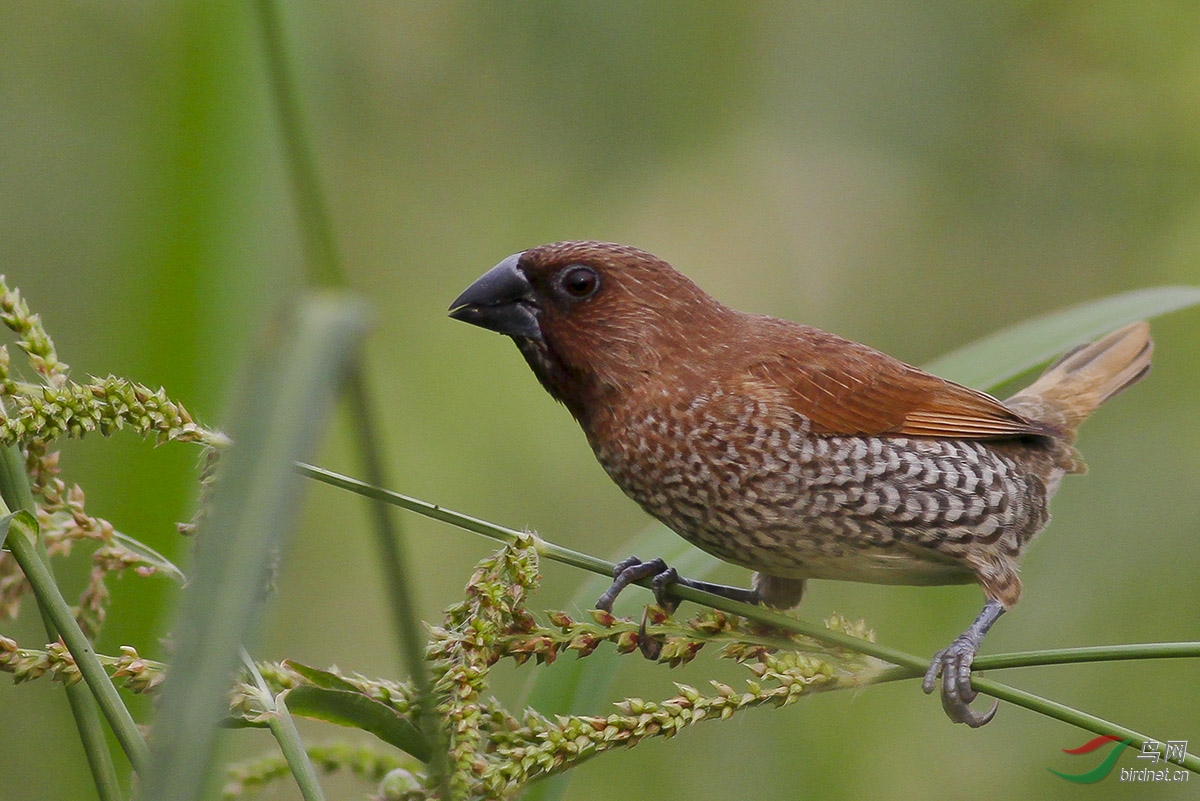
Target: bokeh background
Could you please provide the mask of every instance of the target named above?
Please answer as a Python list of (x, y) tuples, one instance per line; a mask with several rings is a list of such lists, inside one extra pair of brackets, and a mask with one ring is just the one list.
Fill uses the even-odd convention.
[[(446, 319), (446, 305), (476, 276), (509, 253), (552, 239), (597, 238), (632, 243), (662, 255), (728, 304), (823, 326), (917, 363), (1026, 317), (1126, 289), (1200, 281), (1200, 7), (1192, 2), (858, 2), (285, 3), (284, 24), (308, 130), (347, 273), (374, 306), (376, 324), (366, 355), (396, 489), (609, 558), (649, 520), (604, 477), (570, 417), (544, 394), (507, 340)], [(219, 426), (241, 356), (274, 307), (287, 303), (301, 283), (299, 235), (251, 9), (235, 2), (9, 2), (0, 3), (0, 268), (41, 314), (76, 375), (114, 373), (166, 388), (203, 420)], [(1192, 794), (1174, 785), (1068, 785), (1045, 768), (1082, 769), (1060, 753), (1091, 735), (1009, 706), (979, 732), (949, 725), (938, 705), (911, 682), (816, 697), (596, 759), (576, 771), (566, 798), (771, 798), (1088, 797), (1185, 798)], [(1198, 638), (1196, 493), (1200, 483), (1200, 311), (1156, 322), (1156, 369), (1148, 381), (1103, 409), (1081, 434), (1092, 474), (1065, 482), (1051, 527), (1024, 561), (1025, 600), (989, 635), (985, 651)], [(361, 503), (313, 485), (256, 653), (389, 677), (400, 672)], [(155, 449), (126, 435), (65, 445), (66, 476), (86, 488), (92, 511), (186, 564), (186, 549), (171, 526), (193, 510), (197, 453), (179, 445)], [(1200, 690), (1188, 661), (1013, 670), (1003, 679), (1145, 731), (1200, 746)], [(59, 687), (0, 685), (0, 798), (89, 798), (93, 793)], [(888, 588), (815, 582), (802, 608), (804, 615), (865, 617), (885, 643), (932, 654), (971, 621), (981, 601), (977, 588)], [(422, 617), (436, 621), (491, 543), (455, 529), (406, 517)], [(153, 657), (175, 593), (164, 578), (119, 580), (101, 651), (129, 642)], [(611, 696), (671, 694), (671, 681), (740, 674), (707, 662), (676, 673), (623, 659)], [(550, 564), (535, 608), (568, 608), (580, 574)], [(344, 410), (331, 427), (319, 462), (356, 473)], [(42, 642), (31, 606), (0, 630), (31, 646)], [(530, 669), (500, 668), (496, 693), (514, 698)], [(231, 739), (236, 757), (270, 751), (271, 742), (242, 732)], [(364, 797), (366, 787), (333, 782), (331, 798)], [(317, 726), (305, 732), (318, 743), (344, 733)], [(724, 567), (718, 578), (744, 583), (745, 572)], [(63, 571), (78, 583), (82, 561)]]

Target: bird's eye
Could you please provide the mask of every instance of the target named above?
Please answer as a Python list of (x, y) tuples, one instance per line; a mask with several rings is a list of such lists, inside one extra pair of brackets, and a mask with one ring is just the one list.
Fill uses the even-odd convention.
[(575, 265), (564, 270), (559, 279), (558, 284), (562, 291), (570, 298), (576, 300), (581, 300), (591, 297), (599, 287), (599, 277), (595, 270), (589, 267), (581, 265)]

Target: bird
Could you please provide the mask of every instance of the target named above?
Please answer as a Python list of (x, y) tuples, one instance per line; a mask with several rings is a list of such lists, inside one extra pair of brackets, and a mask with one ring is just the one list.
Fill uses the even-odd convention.
[(622, 561), (597, 607), (608, 610), (625, 585), (650, 578), (659, 605), (674, 609), (671, 587), (680, 583), (746, 602), (787, 610), (799, 604), (809, 578), (897, 585), (979, 584), (986, 603), (970, 626), (932, 659), (921, 686), (927, 695), (937, 690), (949, 719), (976, 728), (995, 717), (998, 701), (985, 713), (972, 708), (971, 666), (989, 628), (1022, 597), (1017, 564), (1049, 519), (1048, 504), (1066, 474), (1083, 472), (1085, 465), (1074, 444), (1078, 425), (1106, 400), (1146, 376), (1154, 347), (1147, 322), (1135, 322), (1067, 352), (1030, 385), (1004, 401), (907, 364), (866, 345), (797, 322), (735, 310), (718, 301), (665, 261), (633, 246), (593, 241), (562, 241), (534, 247), (505, 258), (468, 287), (450, 306), (449, 317), (511, 337), (541, 385), (577, 419), (600, 465), (618, 486), (652, 516), (699, 549), (755, 572), (749, 589), (683, 578), (660, 559)]

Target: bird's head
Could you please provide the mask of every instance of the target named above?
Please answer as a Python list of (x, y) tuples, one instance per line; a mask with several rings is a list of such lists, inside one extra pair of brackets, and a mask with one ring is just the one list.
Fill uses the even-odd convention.
[(652, 378), (657, 382), (693, 361), (694, 351), (705, 346), (705, 331), (715, 330), (726, 317), (734, 314), (661, 259), (629, 246), (596, 242), (560, 242), (537, 247), (507, 257), (470, 286), (451, 305), (450, 316), (512, 337), (547, 390), (581, 419), (588, 404), (601, 403), (613, 393), (634, 390)]

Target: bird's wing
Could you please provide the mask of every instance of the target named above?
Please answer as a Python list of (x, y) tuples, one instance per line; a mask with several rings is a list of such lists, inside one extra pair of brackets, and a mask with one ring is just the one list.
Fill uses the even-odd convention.
[(743, 372), (750, 393), (766, 393), (810, 419), (813, 433), (828, 435), (899, 435), (983, 439), (1052, 434), (1051, 427), (1020, 415), (990, 395), (947, 381), (862, 345), (821, 332), (811, 347), (779, 349), (756, 356)]

